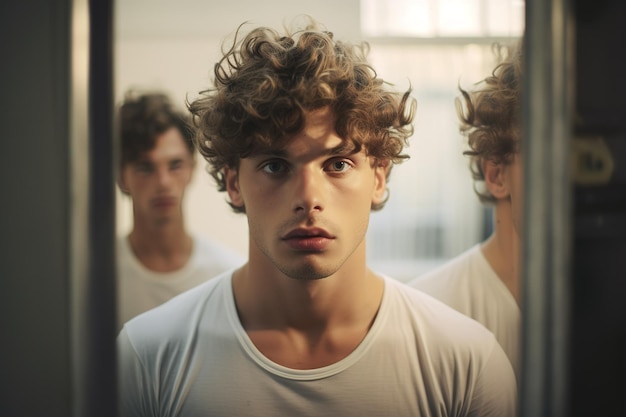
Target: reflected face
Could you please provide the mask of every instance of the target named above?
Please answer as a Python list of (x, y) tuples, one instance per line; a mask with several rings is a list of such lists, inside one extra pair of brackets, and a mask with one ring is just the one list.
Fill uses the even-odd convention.
[(305, 128), (281, 149), (269, 149), (241, 160), (238, 170), (226, 170), (227, 189), (232, 203), (245, 208), (248, 219), (250, 238), (250, 260), (259, 255), (262, 262), (268, 261), (283, 274), (296, 279), (317, 279), (329, 276), (341, 269), (348, 259), (365, 259), (365, 239), (372, 203), (380, 203), (384, 195), (386, 167), (373, 165), (373, 158), (367, 156), (364, 150), (354, 154), (334, 130), (334, 118), (329, 110), (325, 109), (307, 114)]
[(173, 127), (156, 138), (154, 148), (147, 152), (136, 161), (125, 165), (122, 169), (120, 187), (132, 197), (135, 221), (146, 221), (152, 223), (164, 223), (182, 215), (182, 201), (185, 190), (191, 180), (194, 164), (194, 160), (179, 130)]

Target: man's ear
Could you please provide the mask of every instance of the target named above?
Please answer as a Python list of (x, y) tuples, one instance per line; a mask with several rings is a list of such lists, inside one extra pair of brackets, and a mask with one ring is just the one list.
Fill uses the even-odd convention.
[(226, 167), (224, 170), (224, 175), (226, 190), (229, 196), (230, 201), (233, 206), (240, 207), (244, 207), (244, 200), (240, 188), (238, 178), (238, 170), (236, 169)]
[(377, 161), (374, 170), (375, 178), (374, 191), (372, 197), (372, 205), (375, 206), (379, 205), (385, 202), (388, 197), (387, 190), (387, 179), (391, 165), (387, 159), (383, 161)]
[(508, 198), (510, 194), (505, 179), (505, 171), (507, 167), (504, 162), (496, 162), (487, 160), (482, 162), (482, 167), (485, 180), (485, 185), (491, 195), (497, 199), (503, 199)]

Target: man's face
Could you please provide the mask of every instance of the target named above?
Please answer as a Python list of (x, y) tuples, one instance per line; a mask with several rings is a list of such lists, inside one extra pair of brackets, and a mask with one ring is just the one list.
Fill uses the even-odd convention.
[(345, 143), (335, 132), (333, 114), (327, 109), (308, 113), (304, 130), (298, 134), (282, 149), (274, 149), (242, 159), (237, 170), (226, 170), (227, 188), (231, 202), (237, 206), (245, 206), (250, 232), (250, 259), (257, 255), (264, 261), (269, 260), (273, 266), (286, 275), (298, 279), (317, 279), (326, 277), (338, 271), (347, 260), (361, 258), (365, 264), (365, 238), (372, 203), (380, 203), (384, 197), (386, 184), (386, 166), (374, 166), (372, 158), (367, 156), (364, 151), (353, 153), (344, 147)]
[(121, 188), (130, 195), (133, 201), (133, 208), (135, 221), (146, 221), (150, 223), (162, 223), (167, 222), (182, 214), (182, 201), (185, 190), (191, 179), (194, 166), (194, 160), (179, 130), (173, 127), (156, 138), (154, 148), (144, 154), (136, 161), (125, 165), (122, 169), (120, 184)]

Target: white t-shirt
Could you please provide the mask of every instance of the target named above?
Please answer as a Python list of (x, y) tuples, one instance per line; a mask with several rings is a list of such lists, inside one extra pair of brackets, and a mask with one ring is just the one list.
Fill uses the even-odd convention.
[(435, 299), (392, 279), (385, 278), (385, 288), (379, 311), (367, 335), (355, 350), (342, 360), (323, 368), (304, 370), (291, 369), (269, 360), (254, 345), (240, 323), (233, 296), (231, 271), (175, 298), (169, 302), (128, 322), (118, 337), (118, 358), (121, 417), (207, 417), (271, 417), (275, 416), (364, 417), (491, 416), (510, 417), (516, 414), (516, 382), (509, 362), (492, 334), (481, 325), (451, 309)]
[(494, 334), (496, 338), (509, 358), (516, 372), (519, 366), (519, 358), (520, 326), (521, 316), (520, 309), (512, 294), (496, 274), (484, 256), (479, 244), (475, 246), (441, 266), (409, 282), (410, 286), (430, 294), (458, 311), (478, 321)]
[(152, 271), (145, 267), (136, 257), (133, 252), (127, 237), (118, 238), (116, 250), (117, 274), (117, 313), (118, 329), (122, 328), (123, 324), (130, 319), (169, 300), (173, 297), (206, 281), (233, 267), (242, 265), (245, 260), (236, 253), (209, 240), (198, 236), (193, 236), (193, 248), (190, 258), (184, 267), (176, 271), (164, 273)]

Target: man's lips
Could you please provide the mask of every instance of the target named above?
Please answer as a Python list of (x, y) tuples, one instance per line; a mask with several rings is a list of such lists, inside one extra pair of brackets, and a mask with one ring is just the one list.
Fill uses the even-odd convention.
[(293, 230), (286, 234), (283, 238), (284, 240), (294, 238), (300, 238), (321, 237), (331, 239), (335, 238), (330, 233), (323, 229), (319, 228), (298, 228)]
[(298, 228), (291, 231), (282, 238), (293, 249), (305, 251), (322, 251), (327, 248), (327, 247), (335, 237), (323, 229), (317, 228), (306, 229), (302, 228)]
[(176, 203), (176, 199), (172, 197), (160, 197), (152, 200), (152, 205), (155, 207), (168, 207), (173, 205)]

